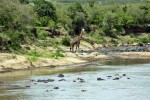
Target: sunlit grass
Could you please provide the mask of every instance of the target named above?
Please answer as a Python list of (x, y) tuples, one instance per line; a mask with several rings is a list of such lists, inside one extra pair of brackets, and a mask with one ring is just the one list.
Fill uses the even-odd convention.
[(34, 50), (30, 50), (32, 51), (29, 51), (25, 54), (32, 57), (31, 58), (32, 60), (36, 60), (36, 57), (42, 57), (49, 58), (53, 58), (57, 59), (61, 57), (65, 57), (64, 56), (60, 51), (51, 52), (43, 51)]

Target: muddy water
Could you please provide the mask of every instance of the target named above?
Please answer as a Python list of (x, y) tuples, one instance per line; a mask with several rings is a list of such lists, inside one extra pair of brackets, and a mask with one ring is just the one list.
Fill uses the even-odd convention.
[[(65, 67), (39, 69), (27, 71), (20, 71), (0, 74), (0, 81), (4, 83), (0, 83), (0, 100), (135, 100), (150, 100), (150, 60), (132, 60), (122, 59), (118, 59), (114, 61), (99, 61), (91, 63), (86, 65)], [(48, 81), (40, 82), (36, 82), (42, 80), (47, 80), (50, 79), (54, 79), (54, 81), (52, 82), (46, 82)], [(63, 73), (65, 77), (57, 77), (59, 73)], [(100, 78), (105, 80), (97, 80), (97, 78)], [(118, 80), (114, 80), (116, 77), (120, 79)], [(65, 79), (66, 80), (61, 80), (61, 79)], [(59, 89), (55, 89), (53, 88), (58, 88)], [(122, 75), (125, 74), (127, 75)]]

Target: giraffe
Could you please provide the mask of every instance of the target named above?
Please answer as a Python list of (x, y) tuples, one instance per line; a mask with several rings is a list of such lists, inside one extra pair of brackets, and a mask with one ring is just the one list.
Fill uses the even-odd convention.
[(80, 42), (83, 37), (82, 38), (83, 34), (83, 33), (85, 29), (82, 29), (80, 35), (74, 39), (74, 40), (70, 42), (70, 51), (73, 52), (74, 48), (75, 45), (77, 51), (77, 48), (79, 51)]

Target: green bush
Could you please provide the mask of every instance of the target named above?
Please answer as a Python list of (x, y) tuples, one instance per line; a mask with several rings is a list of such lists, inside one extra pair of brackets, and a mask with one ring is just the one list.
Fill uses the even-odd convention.
[(0, 40), (3, 41), (7, 41), (11, 39), (5, 34), (3, 33), (0, 33)]
[(140, 39), (139, 41), (143, 43), (150, 43), (150, 36), (141, 38)]
[(18, 0), (21, 2), (19, 3), (25, 4), (29, 4), (29, 1), (27, 0)]
[(130, 33), (132, 34), (129, 34), (131, 38), (135, 38), (137, 37), (133, 34), (135, 33)]
[[(34, 24), (35, 20), (35, 15), (33, 14), (35, 14), (32, 8), (33, 7), (31, 7), (28, 5), (24, 6), (21, 4), (20, 4), (19, 0), (5, 0), (0, 0), (0, 25), (5, 26), (3, 27), (7, 27), (7, 29), (11, 29), (20, 30), (24, 29), (26, 26), (30, 26)], [(21, 1), (28, 1), (26, 0), (20, 0)]]
[(27, 59), (31, 62), (35, 62), (39, 59), (37, 57), (33, 56), (29, 56)]
[(36, 0), (34, 3), (34, 11), (37, 13), (38, 17), (38, 21), (40, 22), (36, 23), (41, 26), (48, 26), (49, 22), (49, 20), (57, 21), (55, 20), (57, 20), (56, 9), (53, 4), (49, 1), (43, 0)]
[(5, 34), (2, 34), (1, 32), (0, 37), (0, 50), (8, 50), (9, 48), (9, 46), (7, 42), (11, 39)]
[(25, 38), (27, 34), (26, 34), (22, 31), (12, 30), (10, 29), (6, 31), (2, 33), (1, 33), (0, 37), (3, 42), (4, 42), (6, 43), (2, 46), (6, 47), (5, 46), (13, 50), (17, 50), (21, 48), (21, 46), (20, 45), (25, 42)]
[(98, 43), (102, 43), (104, 39), (100, 34), (90, 33), (90, 36), (94, 42)]
[(118, 41), (114, 39), (112, 39), (109, 41), (113, 44), (118, 44)]
[(70, 46), (70, 38), (66, 37), (64, 39), (63, 37), (61, 41), (62, 45), (66, 46)]
[(45, 40), (48, 35), (47, 33), (46, 35), (46, 31), (44, 34), (44, 31), (40, 31), (38, 34), (39, 39), (44, 40)]

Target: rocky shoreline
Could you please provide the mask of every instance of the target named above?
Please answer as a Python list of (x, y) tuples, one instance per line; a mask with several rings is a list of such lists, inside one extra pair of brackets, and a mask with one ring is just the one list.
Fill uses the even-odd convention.
[(123, 46), (115, 47), (117, 46), (109, 47), (100, 47), (95, 50), (89, 50), (85, 51), (81, 50), (80, 51), (75, 53), (67, 52), (64, 53), (65, 57), (63, 58), (56, 59), (52, 58), (44, 58), (40, 57), (39, 56), (38, 61), (34, 62), (31, 63), (27, 58), (26, 56), (13, 54), (9, 53), (0, 53), (0, 73), (5, 72), (7, 72), (15, 70), (20, 70), (33, 68), (46, 67), (52, 67), (63, 66), (67, 66), (77, 64), (85, 64), (92, 61), (101, 60), (111, 60), (116, 58), (114, 57), (117, 57), (129, 59), (150, 59), (150, 46), (148, 43), (147, 45), (137, 46)]

